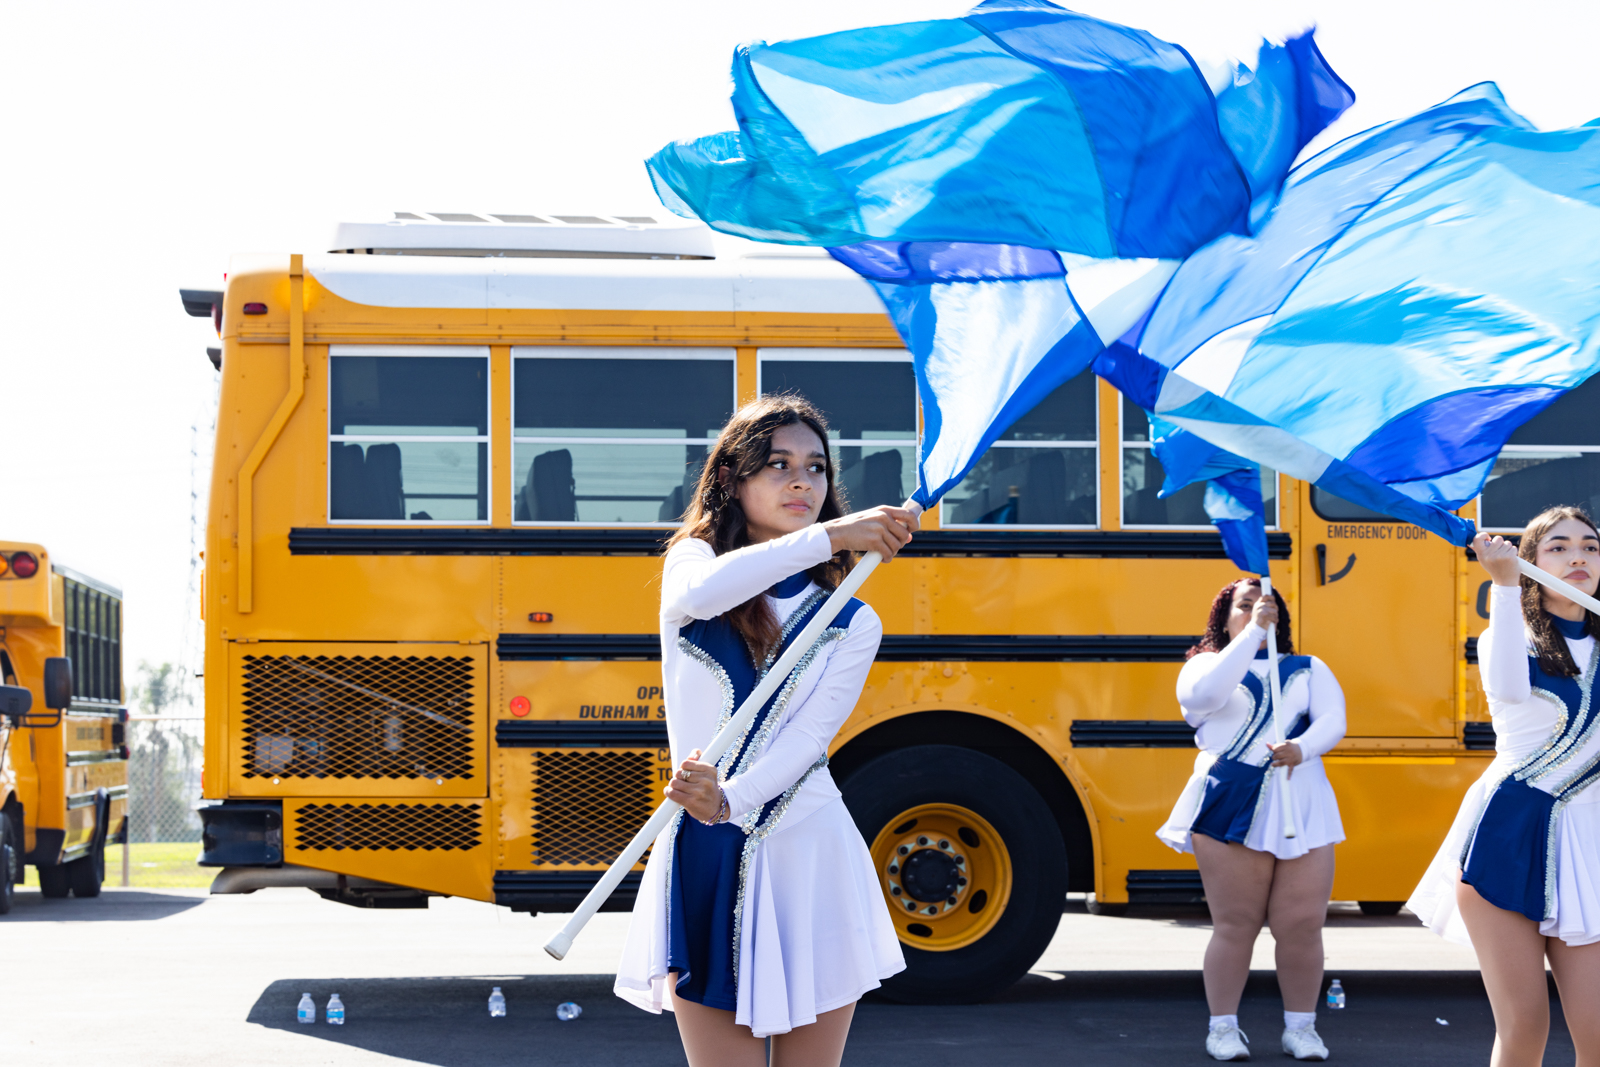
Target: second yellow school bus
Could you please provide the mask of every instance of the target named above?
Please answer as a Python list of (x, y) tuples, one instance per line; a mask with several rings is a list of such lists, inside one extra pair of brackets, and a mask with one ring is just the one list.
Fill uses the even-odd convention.
[[(655, 805), (668, 768), (656, 631), (659, 553), (719, 427), (736, 406), (767, 390), (798, 389), (828, 412), (840, 482), (854, 507), (902, 501), (913, 489), (918, 411), (910, 360), (868, 286), (820, 252), (730, 240), (668, 216), (553, 216), (402, 213), (386, 223), (341, 225), (329, 254), (236, 258), (224, 292), (185, 292), (188, 310), (218, 320), (222, 385), (206, 559), (206, 759), (205, 862), (222, 867), (217, 891), (295, 884), (361, 906), (425, 906), (428, 895), (460, 895), (533, 911), (570, 910)], [(883, 617), (887, 635), (858, 707), (833, 744), (832, 768), (877, 863), (910, 967), (887, 992), (920, 1001), (982, 999), (1024, 974), (1054, 934), (1067, 891), (1091, 892), (1096, 909), (1202, 896), (1194, 863), (1155, 839), (1196, 755), (1174, 699), (1175, 676), (1217, 590), (1235, 575), (1193, 489), (1164, 501), (1142, 414), (1089, 374), (1068, 383), (1003, 437), (861, 593)], [(1414, 885), (1493, 748), (1470, 646), (1483, 624), (1478, 579), (1461, 550), (1282, 477), (1267, 476), (1275, 580), (1293, 608), (1296, 646), (1329, 662), (1349, 698), (1349, 735), (1326, 759), (1346, 825), (1334, 894), (1392, 914)], [(1542, 479), (1576, 454), (1559, 434), (1505, 463), (1484, 505), (1500, 525), (1518, 526), (1551, 489)], [(629, 907), (634, 879), (611, 905)]]

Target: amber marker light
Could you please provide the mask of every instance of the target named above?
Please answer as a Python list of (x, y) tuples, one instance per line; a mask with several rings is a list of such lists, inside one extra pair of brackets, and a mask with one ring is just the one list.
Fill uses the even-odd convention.
[(553, 614), (548, 612), (536, 612), (529, 613), (528, 620), (532, 623), (549, 623), (553, 622)]
[(531, 707), (530, 702), (527, 697), (519, 695), (511, 699), (509, 703), (509, 709), (512, 715), (519, 718), (525, 717), (530, 713)]
[(0, 576), (5, 576), (10, 570), (10, 564), (8, 558), (4, 555), (0, 553)]
[(24, 552), (17, 552), (11, 557), (10, 564), (12, 572), (17, 578), (30, 578), (38, 572), (38, 560), (32, 553)]

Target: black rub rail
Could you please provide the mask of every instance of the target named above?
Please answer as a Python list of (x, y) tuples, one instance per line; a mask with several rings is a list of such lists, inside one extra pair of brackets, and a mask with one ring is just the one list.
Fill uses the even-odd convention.
[(1070, 743), (1075, 748), (1194, 748), (1195, 729), (1183, 721), (1148, 720), (1074, 720), (1070, 726)]
[[(513, 528), (509, 529), (312, 527), (290, 529), (289, 546), (292, 555), (659, 555), (672, 529), (546, 528)], [(1037, 531), (941, 530), (921, 532), (900, 554), (907, 556), (949, 556), (1222, 559), (1227, 557), (1219, 535), (1209, 531)], [(1269, 556), (1280, 559), (1290, 558), (1292, 546), (1290, 534), (1278, 532), (1268, 534)]]
[[(1180, 662), (1197, 637), (1176, 635), (884, 635), (877, 659), (886, 662), (986, 661), (993, 662)], [(500, 634), (495, 651), (501, 661), (527, 661), (581, 659), (615, 659), (660, 660), (659, 637), (654, 634)]]
[(595, 721), (502, 719), (496, 721), (495, 738), (497, 746), (506, 748), (595, 747), (623, 748), (632, 747), (665, 747), (668, 743), (668, 733), (665, 721)]
[[(496, 904), (508, 907), (514, 911), (539, 912), (573, 912), (597, 882), (604, 871), (523, 871), (503, 870), (494, 872), (493, 883)], [(642, 872), (633, 871), (625, 875), (616, 890), (600, 908), (602, 912), (628, 911), (632, 909), (642, 878)]]

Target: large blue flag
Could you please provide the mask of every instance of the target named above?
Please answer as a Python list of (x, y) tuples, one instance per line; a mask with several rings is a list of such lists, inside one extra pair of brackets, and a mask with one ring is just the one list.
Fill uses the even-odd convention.
[(1137, 403), (1210, 444), (1315, 483), (1340, 496), (1466, 544), (1473, 525), (1449, 513), (1478, 494), (1501, 447), (1514, 429), (1600, 368), (1600, 128), (1540, 133), (1507, 106), (1495, 86), (1484, 83), (1412, 118), (1374, 128), (1334, 146), (1292, 173), (1272, 214), (1255, 237), (1225, 236), (1184, 262), (1142, 329), (1097, 359), (1097, 370)]
[(988, 0), (961, 19), (878, 27), (740, 50), (735, 57), (733, 103), (740, 131), (664, 148), (646, 164), (665, 204), (722, 230), (760, 239), (821, 244), (874, 284), (914, 359), (925, 419), (916, 498), (926, 508), (954, 486), (1015, 419), (1078, 373), (1146, 312), (1184, 255), (1221, 233), (1243, 233), (1269, 210), (1295, 154), (1354, 100), (1326, 63), (1309, 33), (1277, 46), (1264, 44), (1256, 59), (1208, 85), (1186, 51), (1143, 32), (1081, 16), (1040, 0)]
[[(732, 101), (739, 130), (666, 147), (646, 162), (663, 202), (720, 230), (760, 240), (832, 246), (875, 240), (1011, 243), (1105, 258), (1181, 257), (1223, 231), (1246, 232), (1254, 189), (1219, 125), (1217, 102), (1187, 52), (1144, 32), (1078, 15), (1042, 0), (986, 0), (963, 18), (873, 27), (736, 51)], [(1245, 138), (1265, 156), (1295, 133)], [(1296, 131), (1301, 119), (1292, 107), (1281, 124)], [(1260, 110), (1241, 94), (1241, 111)]]

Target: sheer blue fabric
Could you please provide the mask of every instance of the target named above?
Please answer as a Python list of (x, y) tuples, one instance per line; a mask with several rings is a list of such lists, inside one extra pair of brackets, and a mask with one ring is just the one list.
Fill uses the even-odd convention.
[(1486, 82), (1423, 113), (1358, 134), (1310, 160), (1291, 175), (1275, 208), (1254, 237), (1224, 236), (1185, 261), (1138, 335), (1099, 358), (1097, 369), (1139, 404), (1219, 447), (1318, 484), (1346, 499), (1415, 523), (1459, 544), (1471, 539), (1472, 524), (1448, 513), (1478, 495), (1502, 445), (1517, 427), (1600, 368), (1600, 306), (1592, 297), (1600, 278), (1600, 128), (1537, 132)]
[(1271, 205), (1296, 153), (1353, 102), (1354, 95), (1325, 62), (1309, 32), (1280, 46), (1263, 44), (1252, 68), (1239, 66), (1214, 93), (1185, 50), (1142, 31), (1079, 15), (1041, 0), (987, 0), (963, 18), (877, 27), (739, 50), (735, 55), (733, 104), (739, 130), (666, 147), (646, 162), (659, 195), (671, 209), (727, 232), (762, 240), (822, 245), (874, 284), (914, 360), (926, 420), (915, 499), (927, 508), (958, 482), (1014, 420), (1079, 372), (1150, 308), (1179, 259), (1224, 232), (1242, 235)]

